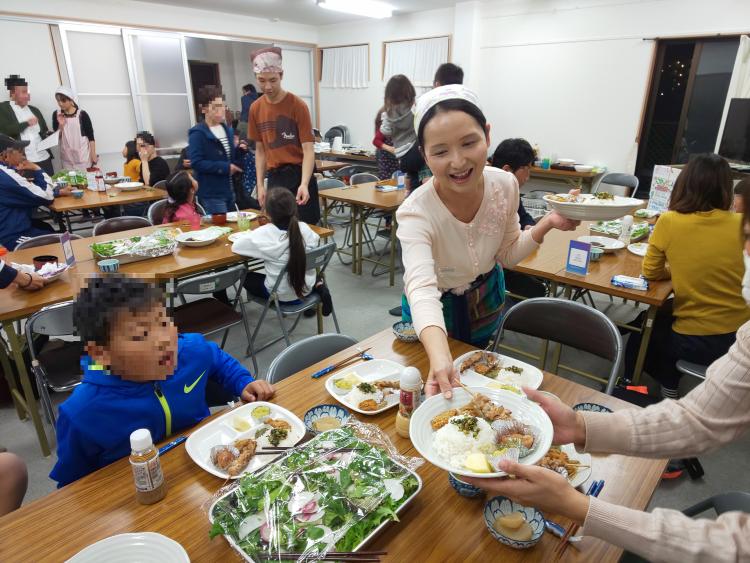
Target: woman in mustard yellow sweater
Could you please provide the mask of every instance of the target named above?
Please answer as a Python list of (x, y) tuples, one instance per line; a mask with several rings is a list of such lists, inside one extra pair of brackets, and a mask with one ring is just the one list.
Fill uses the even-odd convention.
[[(645, 366), (646, 371), (661, 383), (663, 397), (676, 398), (680, 375), (674, 364), (681, 359), (700, 364), (707, 365), (726, 353), (735, 340), (736, 330), (750, 318), (750, 311), (742, 298), (743, 254), (743, 240), (741, 230), (741, 215), (731, 209), (733, 198), (731, 170), (727, 162), (716, 154), (697, 155), (689, 162), (678, 178), (671, 197), (669, 210), (660, 217), (649, 240), (648, 250), (642, 266), (643, 276), (651, 280), (672, 279), (674, 297), (656, 318)], [(631, 374), (640, 340), (632, 335), (628, 344), (626, 359), (626, 373)]]

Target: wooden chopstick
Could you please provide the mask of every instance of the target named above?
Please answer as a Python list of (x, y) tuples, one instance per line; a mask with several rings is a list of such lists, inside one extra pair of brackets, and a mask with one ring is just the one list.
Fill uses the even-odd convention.
[(476, 398), (476, 394), (469, 388), (466, 385), (459, 381), (460, 386), (469, 393), (472, 398)]
[[(380, 556), (388, 553), (385, 551), (363, 551), (359, 552), (329, 552), (320, 559), (320, 561), (380, 561)], [(260, 557), (266, 560), (274, 559), (272, 560), (291, 558), (298, 558), (311, 554), (299, 552), (285, 552), (274, 554), (265, 554)]]

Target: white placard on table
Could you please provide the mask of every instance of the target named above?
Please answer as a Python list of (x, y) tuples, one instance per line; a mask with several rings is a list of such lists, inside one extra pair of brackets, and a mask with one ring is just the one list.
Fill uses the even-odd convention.
[(647, 209), (662, 213), (668, 210), (672, 192), (675, 182), (681, 171), (681, 169), (663, 165), (656, 165), (654, 168)]
[(38, 143), (36, 147), (37, 151), (47, 150), (59, 144), (59, 131), (56, 131), (50, 135), (39, 143)]

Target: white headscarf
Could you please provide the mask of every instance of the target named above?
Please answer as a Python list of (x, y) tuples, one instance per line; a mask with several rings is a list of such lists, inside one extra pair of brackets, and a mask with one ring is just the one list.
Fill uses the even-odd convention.
[(74, 91), (70, 87), (60, 85), (55, 91), (55, 94), (61, 94), (72, 100), (76, 107), (78, 107), (78, 101), (77, 96)]
[(259, 49), (251, 53), (251, 59), (253, 66), (253, 70), (256, 75), (264, 72), (275, 72), (279, 73), (283, 72), (282, 63), (282, 52), (280, 48), (276, 47), (268, 47)]
[(419, 131), (420, 124), (425, 115), (432, 107), (441, 102), (452, 99), (459, 99), (467, 101), (481, 110), (478, 96), (474, 91), (460, 84), (452, 84), (435, 88), (423, 94), (417, 99), (414, 114), (414, 125), (415, 131)]

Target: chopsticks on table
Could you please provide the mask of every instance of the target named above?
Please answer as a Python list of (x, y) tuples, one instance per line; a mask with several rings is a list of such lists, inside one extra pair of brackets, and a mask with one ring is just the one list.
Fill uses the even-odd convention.
[[(560, 542), (556, 548), (554, 554), (556, 559), (561, 558), (567, 548), (570, 544), (568, 538), (576, 534), (581, 525), (573, 522), (568, 528), (565, 534), (561, 539)], [(588, 490), (587, 496), (598, 497), (605, 483), (605, 480), (593, 481)]]
[(343, 359), (338, 362), (320, 370), (312, 374), (311, 377), (316, 379), (333, 371), (354, 360), (364, 356), (371, 348), (367, 348), (363, 350), (359, 350), (354, 354)]
[[(340, 561), (363, 562), (376, 562), (380, 561), (380, 556), (387, 554), (387, 551), (360, 551), (358, 552), (329, 552), (317, 560), (322, 561)], [(266, 561), (291, 559), (295, 559), (311, 555), (300, 552), (283, 552), (285, 553), (267, 554), (261, 555), (260, 558)]]
[(166, 453), (179, 445), (187, 440), (187, 436), (181, 436), (163, 446), (159, 449), (159, 454), (160, 456)]

